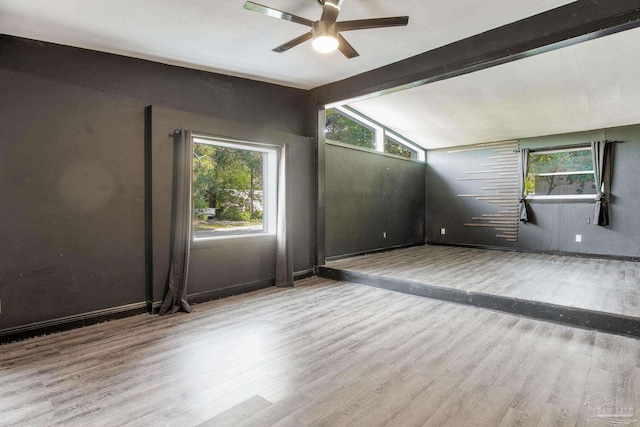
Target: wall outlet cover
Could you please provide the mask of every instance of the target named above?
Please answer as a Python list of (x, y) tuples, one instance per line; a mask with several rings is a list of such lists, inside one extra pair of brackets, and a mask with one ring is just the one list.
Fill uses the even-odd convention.
[(576, 242), (582, 242), (582, 235), (578, 234), (576, 236)]
[(441, 228), (440, 230), (440, 234), (443, 235), (445, 235), (446, 230), (444, 229), (446, 228)]

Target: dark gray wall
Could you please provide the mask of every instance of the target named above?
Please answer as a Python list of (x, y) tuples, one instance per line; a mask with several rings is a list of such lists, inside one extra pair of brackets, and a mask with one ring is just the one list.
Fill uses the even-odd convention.
[[(144, 108), (151, 104), (212, 117), (227, 122), (250, 127), (258, 138), (258, 132), (306, 135), (310, 115), (307, 92), (288, 88), (112, 55), (4, 36), (0, 36), (0, 91), (3, 101), (0, 105), (0, 221), (0, 298), (2, 302), (0, 329), (130, 304), (143, 304), (145, 299), (144, 176)], [(271, 274), (271, 259), (261, 251), (247, 250), (244, 262), (198, 252), (194, 256), (195, 265), (207, 265), (193, 274), (197, 292), (208, 288), (201, 276), (221, 264), (261, 271), (251, 277), (264, 277)], [(312, 148), (300, 143), (296, 147), (298, 174), (305, 183), (314, 179)], [(309, 249), (296, 255), (296, 269), (311, 268)], [(300, 228), (313, 221), (299, 216)], [(240, 281), (246, 278), (229, 274), (228, 281)], [(306, 247), (308, 239), (302, 236), (301, 244)]]
[[(487, 207), (472, 199), (455, 197), (473, 190), (473, 183), (456, 181), (457, 177), (464, 176), (465, 171), (477, 169), (478, 162), (486, 157), (486, 153), (473, 152), (448, 153), (449, 150), (430, 150), (428, 154), (427, 179), (427, 243), (465, 244), (508, 247), (526, 250), (563, 252), (636, 257), (640, 256), (640, 204), (640, 191), (637, 175), (640, 168), (640, 124), (608, 129), (524, 139), (520, 139), (520, 147), (538, 148), (577, 144), (603, 139), (621, 141), (613, 147), (611, 190), (612, 202), (610, 206), (611, 226), (603, 227), (593, 225), (594, 201), (576, 202), (552, 202), (532, 201), (529, 205), (535, 223), (520, 224), (518, 242), (512, 243), (496, 238), (493, 229), (464, 227), (462, 223), (469, 222), (470, 218), (485, 211)], [(575, 234), (582, 234), (582, 243), (575, 242)], [(440, 235), (440, 228), (446, 228), (446, 236)], [(590, 224), (585, 224), (585, 218), (589, 218)]]
[[(289, 150), (288, 176), (290, 184), (292, 232), (294, 260), (294, 271), (307, 271), (314, 265), (315, 197), (315, 177), (314, 158), (315, 146), (309, 138), (241, 124), (225, 120), (182, 112), (154, 106), (151, 115), (152, 125), (153, 225), (153, 300), (157, 301), (162, 298), (166, 283), (169, 261), (173, 155), (173, 139), (168, 136), (175, 128), (186, 128), (198, 132), (247, 141), (275, 144), (288, 144)], [(189, 271), (189, 294), (206, 293), (234, 285), (270, 281), (275, 277), (275, 236), (253, 236), (232, 239), (201, 241), (193, 243)]]
[[(401, 245), (424, 243), (425, 169), (424, 164), (334, 145), (326, 144), (325, 188), (325, 249), (327, 258), (341, 255), (358, 253)], [(383, 239), (383, 232), (387, 232), (387, 237)]]
[(310, 108), (308, 92), (250, 80), (167, 65), (115, 55), (7, 36), (0, 34), (0, 65), (3, 69), (16, 71), (79, 87), (92, 89), (119, 97), (136, 100), (141, 105), (159, 105), (177, 110), (191, 112), (298, 135), (313, 136), (308, 134), (310, 120), (315, 121), (315, 111)]

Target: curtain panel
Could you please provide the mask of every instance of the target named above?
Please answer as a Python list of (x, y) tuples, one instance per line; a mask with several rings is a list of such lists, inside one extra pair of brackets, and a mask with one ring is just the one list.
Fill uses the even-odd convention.
[(191, 215), (192, 207), (193, 142), (191, 130), (183, 130), (178, 133), (174, 133), (174, 156), (172, 206), (170, 268), (168, 273), (166, 293), (159, 311), (161, 315), (174, 313), (180, 310), (191, 313), (191, 308), (187, 301), (187, 281), (192, 233)]
[(278, 185), (277, 218), (276, 253), (276, 270), (275, 285), (278, 287), (291, 287), (294, 285), (293, 280), (293, 258), (291, 228), (291, 220), (289, 211), (290, 205), (290, 194), (289, 184), (287, 176), (288, 161), (288, 148), (285, 143), (280, 150), (278, 165)]
[(594, 218), (594, 225), (605, 226), (609, 225), (609, 214), (608, 205), (605, 192), (605, 172), (610, 155), (611, 143), (610, 141), (595, 141), (591, 143), (593, 166), (596, 188), (597, 191)]
[(527, 210), (526, 197), (526, 181), (528, 169), (528, 162), (530, 150), (527, 148), (519, 150), (518, 167), (519, 200), (518, 211), (519, 209), (519, 220), (525, 223), (529, 222), (529, 215)]

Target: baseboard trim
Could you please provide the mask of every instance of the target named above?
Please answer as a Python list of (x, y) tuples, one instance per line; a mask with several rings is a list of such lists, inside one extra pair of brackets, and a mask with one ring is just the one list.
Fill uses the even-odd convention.
[(354, 283), (439, 300), (509, 313), (538, 320), (548, 321), (566, 325), (598, 330), (604, 332), (633, 337), (640, 338), (640, 318), (547, 303), (476, 292), (472, 292), (453, 288), (448, 288), (403, 280), (377, 277), (348, 271), (325, 267), (318, 267), (318, 276), (329, 279)]
[[(0, 330), (0, 345), (15, 341), (19, 341), (34, 337), (73, 329), (81, 327), (141, 314), (150, 313), (157, 314), (161, 305), (161, 301), (146, 301), (63, 317)], [(271, 278), (223, 288), (189, 295), (188, 299), (191, 303), (195, 304), (275, 286), (275, 278)], [(300, 280), (316, 276), (313, 268), (294, 273), (294, 280)]]
[[(270, 278), (251, 282), (244, 283), (197, 293), (189, 294), (187, 298), (190, 304), (197, 304), (211, 301), (232, 296), (263, 289), (270, 287), (275, 286), (275, 278)], [(294, 272), (294, 281), (312, 277), (316, 275), (313, 269), (310, 269)], [(152, 303), (152, 313), (157, 314), (161, 305), (162, 301), (157, 301)]]
[(400, 249), (404, 249), (418, 246), (422, 246), (426, 243), (422, 242), (418, 242), (420, 243), (415, 243), (398, 245), (389, 247), (375, 249), (359, 252), (352, 253), (326, 257), (327, 262), (335, 261), (349, 258), (371, 254), (387, 252)]
[(316, 275), (315, 268), (311, 268), (311, 269), (304, 270), (296, 272), (294, 272), (294, 281), (301, 280), (308, 278), (315, 277)]
[(507, 252), (514, 252), (540, 254), (547, 255), (566, 256), (582, 258), (602, 259), (623, 261), (640, 262), (640, 257), (611, 255), (605, 254), (595, 254), (575, 252), (555, 251), (548, 251), (532, 250), (499, 246), (454, 243), (434, 242), (427, 241), (425, 245), (437, 246), (460, 247), (465, 248), (480, 249), (493, 250)]
[(275, 282), (276, 281), (272, 278), (239, 284), (217, 289), (191, 294), (188, 295), (188, 300), (190, 304), (198, 304), (215, 300), (236, 295), (263, 289), (274, 286)]
[(60, 332), (107, 321), (118, 319), (135, 315), (147, 313), (147, 303), (144, 302), (130, 304), (63, 317), (0, 330), (0, 344), (5, 344), (11, 342), (27, 339), (56, 332)]

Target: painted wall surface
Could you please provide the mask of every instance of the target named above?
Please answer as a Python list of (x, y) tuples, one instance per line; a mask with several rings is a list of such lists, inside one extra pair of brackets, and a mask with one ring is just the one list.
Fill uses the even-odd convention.
[[(101, 53), (4, 36), (0, 36), (0, 91), (3, 101), (0, 105), (0, 218), (0, 298), (2, 302), (1, 329), (129, 304), (143, 303), (145, 299), (144, 178), (144, 108), (151, 104), (200, 114), (270, 132), (304, 135), (308, 126), (307, 95), (304, 91)], [(312, 148), (298, 146), (300, 173), (314, 177)], [(249, 251), (252, 265), (265, 274), (270, 272), (270, 260)], [(302, 249), (295, 263), (299, 269), (312, 267)], [(202, 251), (194, 257), (196, 265), (215, 264)], [(221, 258), (217, 262), (230, 264), (229, 260)], [(301, 226), (311, 219), (301, 218)], [(208, 272), (205, 268), (194, 277)], [(231, 275), (229, 280), (242, 280)]]
[[(169, 267), (173, 155), (173, 139), (168, 136), (175, 128), (185, 128), (197, 132), (246, 141), (281, 145), (286, 143), (289, 148), (288, 174), (290, 186), (290, 207), (294, 261), (294, 271), (304, 271), (312, 268), (314, 255), (315, 193), (315, 175), (314, 160), (315, 144), (308, 138), (241, 124), (229, 121), (152, 106), (152, 125), (153, 229), (153, 301), (160, 301), (165, 289)], [(189, 294), (198, 294), (239, 284), (245, 284), (269, 280), (275, 278), (275, 236), (247, 236), (235, 238), (203, 240), (195, 242), (192, 246), (189, 274)]]
[(424, 164), (352, 149), (341, 146), (326, 144), (325, 202), (325, 245), (327, 258), (402, 245), (424, 243), (425, 168)]
[[(481, 159), (486, 157), (486, 153), (472, 152), (449, 153), (446, 149), (429, 151), (427, 171), (427, 243), (465, 244), (506, 247), (525, 250), (563, 252), (635, 257), (640, 256), (640, 216), (636, 214), (640, 209), (640, 188), (638, 184), (638, 172), (640, 168), (640, 125), (533, 138), (520, 139), (520, 148), (558, 147), (604, 139), (622, 141), (613, 145), (610, 213), (611, 225), (603, 227), (593, 225), (594, 201), (551, 202), (532, 201), (529, 205), (533, 219), (532, 223), (519, 225), (518, 241), (513, 243), (496, 238), (494, 230), (462, 226), (472, 217), (486, 211), (487, 207), (475, 200), (456, 196), (477, 190), (473, 183), (457, 181), (457, 177), (464, 176), (465, 171), (474, 170)], [(582, 235), (582, 242), (576, 242), (576, 234)], [(446, 235), (440, 235), (440, 228), (446, 228)]]

